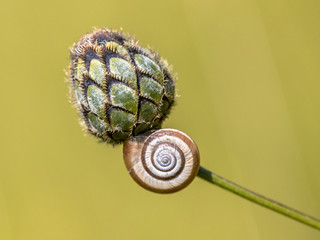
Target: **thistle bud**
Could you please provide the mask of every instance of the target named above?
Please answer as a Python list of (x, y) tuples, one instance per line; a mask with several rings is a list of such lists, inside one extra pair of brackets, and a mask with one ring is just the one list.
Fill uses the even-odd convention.
[(69, 76), (71, 87), (71, 93), (73, 102), (80, 113), (81, 121), (86, 130), (106, 142), (111, 143), (120, 143), (130, 137), (143, 133), (152, 129), (156, 129), (160, 128), (163, 121), (168, 115), (170, 109), (174, 102), (175, 92), (175, 82), (169, 71), (167, 63), (151, 50), (142, 48), (129, 36), (120, 32), (108, 29), (99, 29), (82, 37), (77, 44), (74, 44), (70, 51), (71, 59), (69, 70)]

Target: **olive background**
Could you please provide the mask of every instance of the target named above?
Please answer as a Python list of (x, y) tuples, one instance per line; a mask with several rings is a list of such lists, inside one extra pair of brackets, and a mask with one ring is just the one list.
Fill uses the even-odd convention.
[(65, 239), (69, 240), (108, 239), (228, 239), (320, 239), (320, 232), (249, 202), (199, 179), (180, 192), (167, 195), (151, 193), (138, 186), (128, 175), (122, 159), (122, 146), (108, 146), (85, 134), (79, 125), (76, 111), (70, 104), (65, 73), (69, 63), (69, 46), (95, 27), (110, 27), (134, 34), (143, 46), (152, 46), (172, 65), (179, 78), (177, 84), (178, 102), (163, 126), (183, 130), (196, 141), (201, 153), (201, 164), (212, 171), (248, 188), (315, 216), (320, 217), (320, 21), (320, 2), (316, 0), (253, 0), (231, 1), (215, 0), (179, 1), (165, 0), (159, 1), (59, 0), (55, 1), (17, 0), (2, 2), (0, 18), (1, 33), (0, 44), (1, 91), (0, 148), (0, 239), (11, 240)]

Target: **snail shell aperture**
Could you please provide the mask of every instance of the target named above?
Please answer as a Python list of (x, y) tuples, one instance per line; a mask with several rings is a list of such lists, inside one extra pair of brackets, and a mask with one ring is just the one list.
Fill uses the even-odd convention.
[(178, 130), (172, 129), (161, 129), (151, 133), (139, 135), (126, 140), (124, 144), (123, 152), (125, 164), (130, 174), (137, 183), (148, 190), (159, 193), (170, 193), (178, 191), (190, 184), (197, 174), (200, 164), (200, 160), (199, 151), (194, 141), (184, 133)]

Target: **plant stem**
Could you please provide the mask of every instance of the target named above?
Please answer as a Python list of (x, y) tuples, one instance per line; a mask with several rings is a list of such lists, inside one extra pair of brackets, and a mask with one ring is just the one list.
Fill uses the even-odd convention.
[(200, 167), (198, 174), (199, 177), (209, 182), (227, 190), (236, 194), (248, 200), (277, 212), (295, 220), (320, 230), (320, 220), (301, 212), (270, 199), (254, 192), (238, 185), (213, 173), (206, 169), (202, 167)]

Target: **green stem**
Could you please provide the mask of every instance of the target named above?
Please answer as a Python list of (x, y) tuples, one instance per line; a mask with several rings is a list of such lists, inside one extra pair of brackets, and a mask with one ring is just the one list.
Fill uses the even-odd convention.
[(320, 220), (301, 212), (270, 199), (254, 192), (238, 185), (213, 173), (206, 169), (202, 167), (200, 167), (198, 174), (199, 177), (209, 182), (227, 190), (234, 193), (255, 203), (284, 215), (297, 221), (299, 221), (305, 224), (320, 230)]

